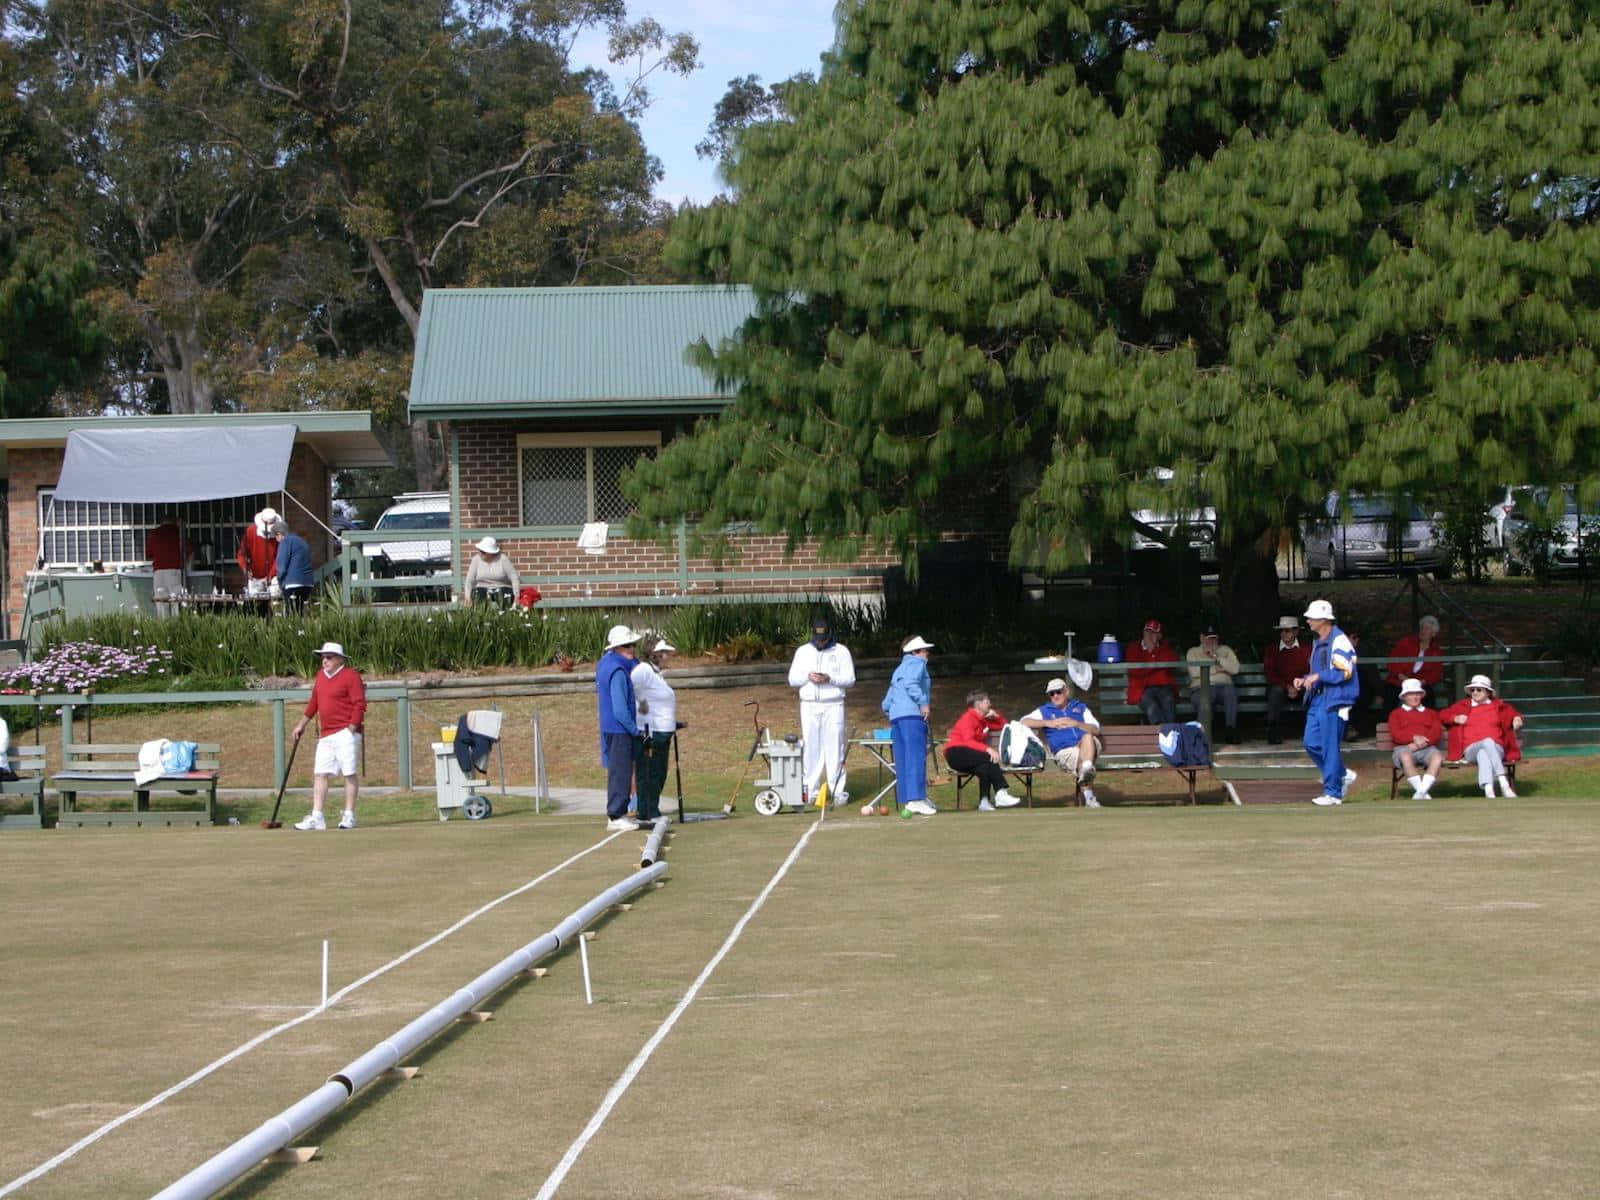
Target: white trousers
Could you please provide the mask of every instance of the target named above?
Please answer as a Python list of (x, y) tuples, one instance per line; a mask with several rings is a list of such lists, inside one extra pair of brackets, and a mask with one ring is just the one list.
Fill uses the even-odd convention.
[(825, 703), (803, 700), (800, 705), (803, 746), (802, 766), (807, 796), (814, 799), (818, 793), (825, 772), (831, 797), (836, 799), (845, 792), (844, 760), (846, 749), (845, 705), (841, 702)]
[(1492, 786), (1497, 778), (1506, 774), (1504, 762), (1504, 751), (1499, 742), (1486, 738), (1477, 741), (1468, 746), (1463, 755), (1464, 761), (1476, 762), (1479, 786), (1486, 788)]

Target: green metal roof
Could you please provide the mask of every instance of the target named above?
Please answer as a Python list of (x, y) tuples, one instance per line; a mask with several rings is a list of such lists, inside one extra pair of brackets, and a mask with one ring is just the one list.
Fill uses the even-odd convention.
[(428, 290), (424, 297), (411, 383), (410, 412), (438, 419), (664, 414), (715, 411), (729, 404), (732, 395), (717, 390), (709, 374), (687, 360), (688, 347), (703, 339), (713, 346), (733, 335), (755, 310), (754, 293), (747, 287), (705, 286), (642, 286)]

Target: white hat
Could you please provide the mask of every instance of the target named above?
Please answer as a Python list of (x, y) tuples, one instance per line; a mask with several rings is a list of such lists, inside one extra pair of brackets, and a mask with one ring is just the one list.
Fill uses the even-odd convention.
[(320, 656), (322, 655), (331, 654), (341, 657), (346, 657), (344, 649), (340, 643), (328, 641), (321, 646), (316, 653)]
[(1467, 686), (1467, 690), (1469, 691), (1475, 688), (1482, 688), (1494, 693), (1496, 687), (1488, 676), (1481, 674), (1477, 674), (1472, 677)]
[(1324, 620), (1331, 621), (1335, 620), (1334, 611), (1330, 601), (1320, 599), (1312, 601), (1303, 615), (1307, 620)]
[(676, 652), (677, 648), (670, 643), (665, 637), (660, 637), (655, 642), (651, 648), (651, 653), (668, 652)]
[(1277, 626), (1278, 630), (1298, 630), (1300, 624), (1299, 619), (1291, 615), (1284, 615), (1279, 618)]
[(500, 553), (500, 549), (497, 539), (492, 536), (485, 536), (476, 543), (476, 549), (485, 554), (496, 554)]
[(263, 525), (269, 526), (280, 519), (280, 515), (272, 507), (265, 507), (256, 514), (255, 520), (259, 523)]
[(1086, 691), (1093, 682), (1093, 670), (1088, 662), (1070, 657), (1067, 668), (1067, 673), (1073, 684), (1080, 691)]
[(642, 635), (634, 631), (626, 625), (615, 625), (608, 631), (606, 645), (607, 650), (623, 646), (635, 644), (641, 640)]
[(1400, 686), (1399, 693), (1402, 697), (1409, 694), (1417, 694), (1421, 695), (1425, 694), (1425, 688), (1418, 678), (1406, 678)]
[(926, 641), (919, 635), (913, 635), (902, 647), (903, 653), (910, 653), (926, 649), (932, 649), (934, 644)]
[(1057, 691), (1068, 689), (1068, 683), (1063, 679), (1058, 677), (1052, 679), (1047, 682), (1044, 689), (1047, 694)]

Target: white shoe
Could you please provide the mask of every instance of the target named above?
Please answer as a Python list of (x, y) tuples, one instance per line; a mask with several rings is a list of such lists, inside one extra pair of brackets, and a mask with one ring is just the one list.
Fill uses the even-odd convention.
[(833, 806), (838, 807), (846, 805), (850, 802), (850, 793), (846, 790), (841, 790), (833, 797)]
[(305, 831), (322, 831), (326, 829), (325, 819), (321, 813), (310, 812), (300, 821), (295, 823), (293, 827), (298, 830)]
[(1356, 772), (1352, 769), (1347, 768), (1344, 773), (1343, 780), (1344, 787), (1348, 788), (1355, 783), (1358, 777)]
[(1427, 789), (1417, 790), (1413, 798), (1425, 800), (1431, 799), (1431, 792)]
[(1006, 789), (1002, 788), (995, 793), (994, 800), (996, 808), (1006, 808), (1015, 806), (1021, 803), (1021, 798), (1012, 794)]
[(1493, 784), (1483, 786), (1483, 791), (1486, 798), (1494, 798), (1496, 794)]
[(356, 828), (357, 823), (355, 813), (349, 810), (344, 811), (338, 824), (337, 828), (341, 830), (348, 830)]
[(995, 811), (995, 805), (986, 797), (981, 799), (978, 807), (978, 811), (983, 812), (990, 812)]
[(1092, 788), (1085, 787), (1080, 789), (1080, 794), (1084, 808), (1100, 808), (1101, 806)]
[(1342, 804), (1342, 798), (1324, 794), (1320, 796), (1313, 798), (1312, 803), (1319, 806), (1336, 806)]
[(638, 821), (625, 816), (621, 818), (609, 819), (606, 825), (607, 831), (634, 831), (640, 828)]
[(1498, 782), (1502, 796), (1508, 798), (1516, 798), (1517, 794), (1513, 788), (1509, 777), (1505, 776), (1499, 776)]
[(934, 816), (938, 811), (932, 803), (926, 800), (914, 800), (907, 803), (904, 807), (904, 811), (921, 816)]

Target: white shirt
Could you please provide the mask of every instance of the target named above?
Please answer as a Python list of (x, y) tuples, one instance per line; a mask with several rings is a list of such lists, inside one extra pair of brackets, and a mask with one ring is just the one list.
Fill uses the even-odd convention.
[(670, 733), (676, 730), (675, 693), (656, 666), (648, 661), (641, 661), (630, 671), (630, 678), (635, 694), (637, 723), (641, 731)]
[[(826, 650), (819, 650), (809, 641), (799, 647), (792, 662), (788, 677), (790, 686), (797, 688), (801, 702), (843, 703), (847, 689), (856, 682), (853, 660), (846, 646), (837, 642)], [(810, 673), (822, 673), (830, 676), (830, 682), (823, 684), (812, 683), (809, 679)]]

